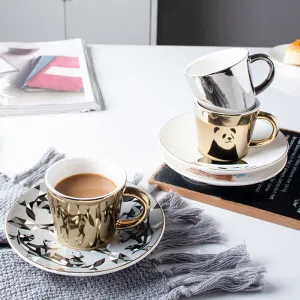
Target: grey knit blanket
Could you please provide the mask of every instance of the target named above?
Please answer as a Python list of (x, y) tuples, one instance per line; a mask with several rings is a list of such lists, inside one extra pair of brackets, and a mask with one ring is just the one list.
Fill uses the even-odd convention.
[[(259, 291), (263, 289), (265, 268), (261, 267), (249, 267), (250, 259), (244, 244), (232, 248), (216, 254), (180, 253), (180, 246), (197, 245), (222, 242), (224, 238), (213, 220), (202, 213), (201, 209), (188, 207), (183, 199), (171, 191), (163, 197), (159, 201), (165, 213), (166, 221), (166, 228), (163, 238), (153, 254), (135, 265), (115, 273), (94, 277), (73, 277), (58, 275), (35, 268), (18, 257), (8, 245), (4, 231), (5, 216), (15, 199), (42, 179), (47, 168), (53, 163), (64, 156), (51, 148), (35, 166), (11, 179), (0, 172), (0, 298), (4, 300), (22, 299), (26, 300), (69, 299), (101, 299), (105, 300), (122, 299), (156, 299), (160, 300), (167, 299), (171, 300), (178, 299), (182, 296), (189, 296), (210, 293), (251, 291)], [(136, 185), (142, 177), (138, 176), (133, 181)], [(156, 188), (152, 186), (149, 191), (154, 194)], [(164, 250), (169, 250), (167, 254)]]

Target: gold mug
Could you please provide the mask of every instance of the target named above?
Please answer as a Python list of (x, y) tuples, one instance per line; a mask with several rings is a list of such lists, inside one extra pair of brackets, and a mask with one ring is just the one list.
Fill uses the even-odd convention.
[[(211, 160), (224, 162), (237, 161), (246, 156), (249, 147), (256, 147), (265, 145), (274, 140), (278, 133), (279, 127), (277, 120), (273, 115), (259, 110), (260, 103), (256, 99), (256, 107), (252, 110), (247, 112), (235, 114), (229, 114), (211, 111), (203, 107), (196, 98), (194, 104), (196, 122), (197, 140), (197, 147), (199, 152), (205, 157)], [(251, 138), (255, 125), (256, 119), (262, 119), (268, 121), (272, 127), (272, 133), (267, 137), (260, 140), (252, 140)]]
[[(54, 225), (54, 229), (58, 239), (65, 246), (79, 250), (95, 249), (106, 246), (116, 235), (119, 230), (132, 228), (137, 226), (147, 219), (150, 211), (150, 199), (146, 192), (136, 187), (126, 186), (126, 173), (122, 167), (109, 159), (65, 158), (52, 165), (47, 171), (45, 177), (45, 181), (48, 191), (48, 197)], [(106, 177), (113, 181), (116, 185), (116, 189), (109, 193), (98, 197), (90, 198), (75, 198), (62, 194), (55, 190), (55, 186), (63, 179), (73, 175), (82, 173), (92, 173), (101, 175)], [(119, 220), (119, 215), (122, 203), (123, 197), (132, 197), (138, 199), (143, 207), (142, 213), (133, 219), (127, 220)]]

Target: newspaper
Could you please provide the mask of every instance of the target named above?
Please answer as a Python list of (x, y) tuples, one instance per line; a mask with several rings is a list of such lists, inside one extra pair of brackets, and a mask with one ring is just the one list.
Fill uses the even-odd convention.
[(95, 74), (92, 58), (89, 50), (84, 41), (80, 39), (37, 43), (0, 43), (0, 116), (53, 113), (78, 112), (84, 112), (100, 110), (104, 109), (104, 104), (100, 89)]

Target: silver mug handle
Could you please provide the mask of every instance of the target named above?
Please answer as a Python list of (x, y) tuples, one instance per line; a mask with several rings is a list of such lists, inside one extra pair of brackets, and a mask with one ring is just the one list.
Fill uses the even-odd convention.
[(266, 62), (269, 65), (270, 69), (267, 77), (262, 83), (255, 87), (254, 88), (254, 94), (257, 95), (259, 94), (267, 88), (272, 82), (274, 78), (275, 74), (275, 68), (273, 63), (268, 55), (259, 53), (258, 54), (250, 55), (249, 58), (250, 63), (252, 63), (258, 60), (262, 60)]

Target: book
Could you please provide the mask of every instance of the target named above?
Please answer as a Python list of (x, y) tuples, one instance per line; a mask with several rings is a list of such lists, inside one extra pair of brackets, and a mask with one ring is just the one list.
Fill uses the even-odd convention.
[(60, 41), (35, 43), (0, 43), (0, 57), (15, 67), (16, 72), (5, 73), (5, 75), (0, 74), (0, 82), (3, 76), (6, 76), (5, 80), (10, 83), (0, 95), (0, 116), (35, 114), (63, 113), (72, 112), (86, 112), (104, 110), (104, 103), (93, 64), (91, 53), (83, 40), (77, 39)]
[(34, 63), (33, 67), (21, 88), (27, 90), (42, 90), (74, 92), (83, 92), (83, 84), (81, 75), (80, 70), (79, 61), (77, 57), (60, 56), (39, 56), (36, 63)]

